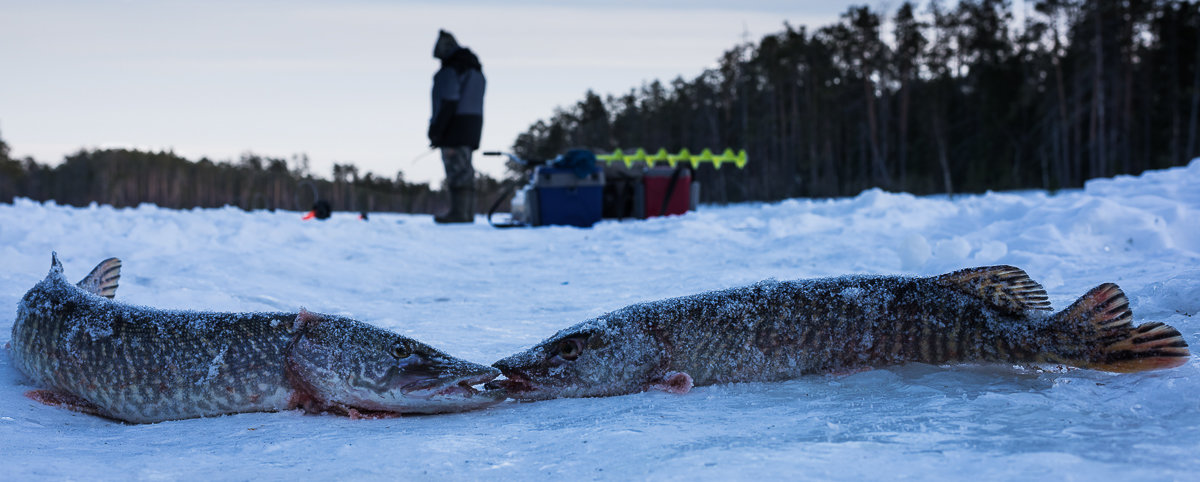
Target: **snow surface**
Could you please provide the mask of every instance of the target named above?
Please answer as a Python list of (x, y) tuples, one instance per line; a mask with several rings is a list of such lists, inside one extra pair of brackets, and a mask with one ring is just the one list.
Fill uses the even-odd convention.
[[(711, 207), (680, 217), (602, 223), (591, 229), (560, 227), (496, 230), (481, 221), (469, 226), (436, 226), (428, 216), (373, 214), (367, 223), (343, 212), (324, 222), (302, 222), (297, 212), (243, 212), (234, 208), (199, 210), (73, 208), (22, 200), (0, 207), (0, 308), (0, 344), (9, 340), (19, 297), (48, 273), (51, 250), (58, 251), (70, 280), (81, 279), (98, 261), (113, 255), (125, 261), (117, 300), (163, 308), (233, 311), (313, 311), (347, 316), (397, 331), (471, 361), (489, 364), (579, 321), (634, 303), (748, 284), (767, 278), (794, 279), (849, 274), (934, 275), (965, 267), (993, 264), (1019, 265), (1045, 286), (1057, 310), (1103, 281), (1115, 281), (1128, 293), (1136, 323), (1161, 320), (1178, 328), (1194, 348), (1200, 343), (1200, 172), (1199, 160), (1184, 168), (1092, 181), (1083, 190), (923, 197), (872, 190), (852, 198)], [(692, 479), (800, 478), (805, 479), (1017, 479), (1194, 479), (1200, 469), (1200, 362), (1161, 372), (1123, 375), (1081, 370), (1042, 370), (1003, 366), (906, 366), (839, 377), (815, 376), (779, 383), (746, 383), (695, 388), (686, 395), (652, 392), (618, 397), (501, 404), (483, 411), (379, 420), (303, 415), (297, 412), (247, 414), (142, 425), (124, 425), (39, 404), (21, 395), (34, 387), (0, 355), (0, 478), (170, 479), (379, 479), (409, 476), (436, 479)]]

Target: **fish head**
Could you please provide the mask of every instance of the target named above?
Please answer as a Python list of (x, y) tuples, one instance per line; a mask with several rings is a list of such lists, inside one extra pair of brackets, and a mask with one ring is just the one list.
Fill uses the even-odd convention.
[(506, 378), (489, 384), (507, 389), (509, 397), (519, 400), (538, 400), (563, 397), (594, 397), (620, 395), (644, 391), (662, 370), (667, 358), (664, 346), (652, 336), (634, 325), (625, 323), (608, 323), (602, 319), (585, 322), (563, 330), (531, 348), (498, 361), (492, 365), (500, 369)]
[(301, 402), (321, 410), (336, 409), (381, 415), (407, 413), (436, 413), (461, 411), (481, 408), (502, 402), (506, 397), (502, 390), (479, 390), (474, 386), (486, 383), (500, 375), (497, 369), (459, 359), (413, 339), (354, 320), (302, 312), (297, 318), (297, 335), (288, 354), (288, 376), (299, 392), (311, 399)]

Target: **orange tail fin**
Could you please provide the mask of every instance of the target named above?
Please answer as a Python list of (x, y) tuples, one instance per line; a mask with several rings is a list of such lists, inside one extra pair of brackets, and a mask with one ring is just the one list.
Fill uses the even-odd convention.
[(1083, 358), (1070, 360), (1071, 364), (1085, 368), (1126, 373), (1171, 368), (1183, 365), (1190, 359), (1190, 353), (1182, 336), (1174, 327), (1158, 322), (1151, 322), (1134, 327), (1127, 298), (1116, 284), (1106, 283), (1093, 289), (1065, 310), (1056, 315), (1069, 329), (1080, 330), (1084, 336), (1078, 352)]

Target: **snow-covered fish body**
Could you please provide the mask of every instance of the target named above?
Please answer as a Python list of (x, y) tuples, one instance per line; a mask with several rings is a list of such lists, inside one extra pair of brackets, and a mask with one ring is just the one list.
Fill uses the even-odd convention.
[(301, 408), (307, 411), (331, 411), (357, 416), (460, 411), (492, 405), (505, 399), (500, 391), (479, 392), (470, 386), (496, 378), (498, 370), (455, 358), (417, 341), (352, 319), (309, 313), (223, 313), (161, 310), (118, 303), (106, 298), (114, 293), (120, 263), (114, 258), (104, 262), (77, 286), (66, 281), (56, 258), (50, 274), (21, 299), (10, 345), (15, 366), (44, 388), (30, 392), (30, 398), (128, 422), (144, 423), (245, 412), (272, 411)]
[(1052, 315), (1046, 292), (1017, 267), (999, 266), (964, 270), (931, 278), (853, 276), (784, 282), (770, 281), (744, 287), (629, 306), (560, 331), (539, 345), (494, 363), (508, 378), (495, 383), (508, 389), (511, 397), (519, 399), (618, 395), (656, 388), (685, 393), (691, 386), (729, 382), (782, 380), (815, 373), (847, 373), (866, 368), (917, 362), (936, 364), (989, 362), (1012, 363), (1053, 363), (1120, 372), (1174, 367), (1187, 362), (1189, 353), (1179, 331), (1158, 322), (1133, 327), (1127, 301), (1115, 284), (1100, 285), (1064, 311)]

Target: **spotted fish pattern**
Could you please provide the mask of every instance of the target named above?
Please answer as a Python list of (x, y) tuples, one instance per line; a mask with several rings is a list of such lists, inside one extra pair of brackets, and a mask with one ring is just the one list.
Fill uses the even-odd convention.
[(66, 281), (56, 256), (50, 274), (21, 299), (12, 333), (11, 352), (15, 366), (42, 388), (28, 393), (35, 400), (126, 422), (141, 423), (248, 412), (300, 409), (311, 412), (331, 412), (357, 416), (385, 416), (403, 413), (438, 413), (479, 408), (504, 401), (502, 392), (480, 392), (472, 387), (497, 377), (498, 370), (461, 360), (412, 339), (349, 318), (309, 313), (226, 313), (152, 309), (112, 301), (119, 277), (120, 260), (106, 260), (76, 286)]
[(530, 349), (494, 363), (508, 378), (497, 383), (519, 399), (615, 395), (657, 388), (684, 393), (693, 386), (742, 381), (773, 381), (820, 373), (847, 373), (869, 368), (916, 362), (935, 364), (964, 363), (1055, 363), (1107, 371), (1126, 372), (1175, 367), (1191, 357), (1179, 331), (1158, 322), (1134, 327), (1127, 299), (1116, 285), (1108, 283), (1096, 287), (1067, 309), (1052, 315), (1046, 291), (1022, 270), (1008, 265), (966, 269), (936, 277), (852, 276), (796, 281), (765, 281), (755, 285), (629, 306), (565, 329)]

